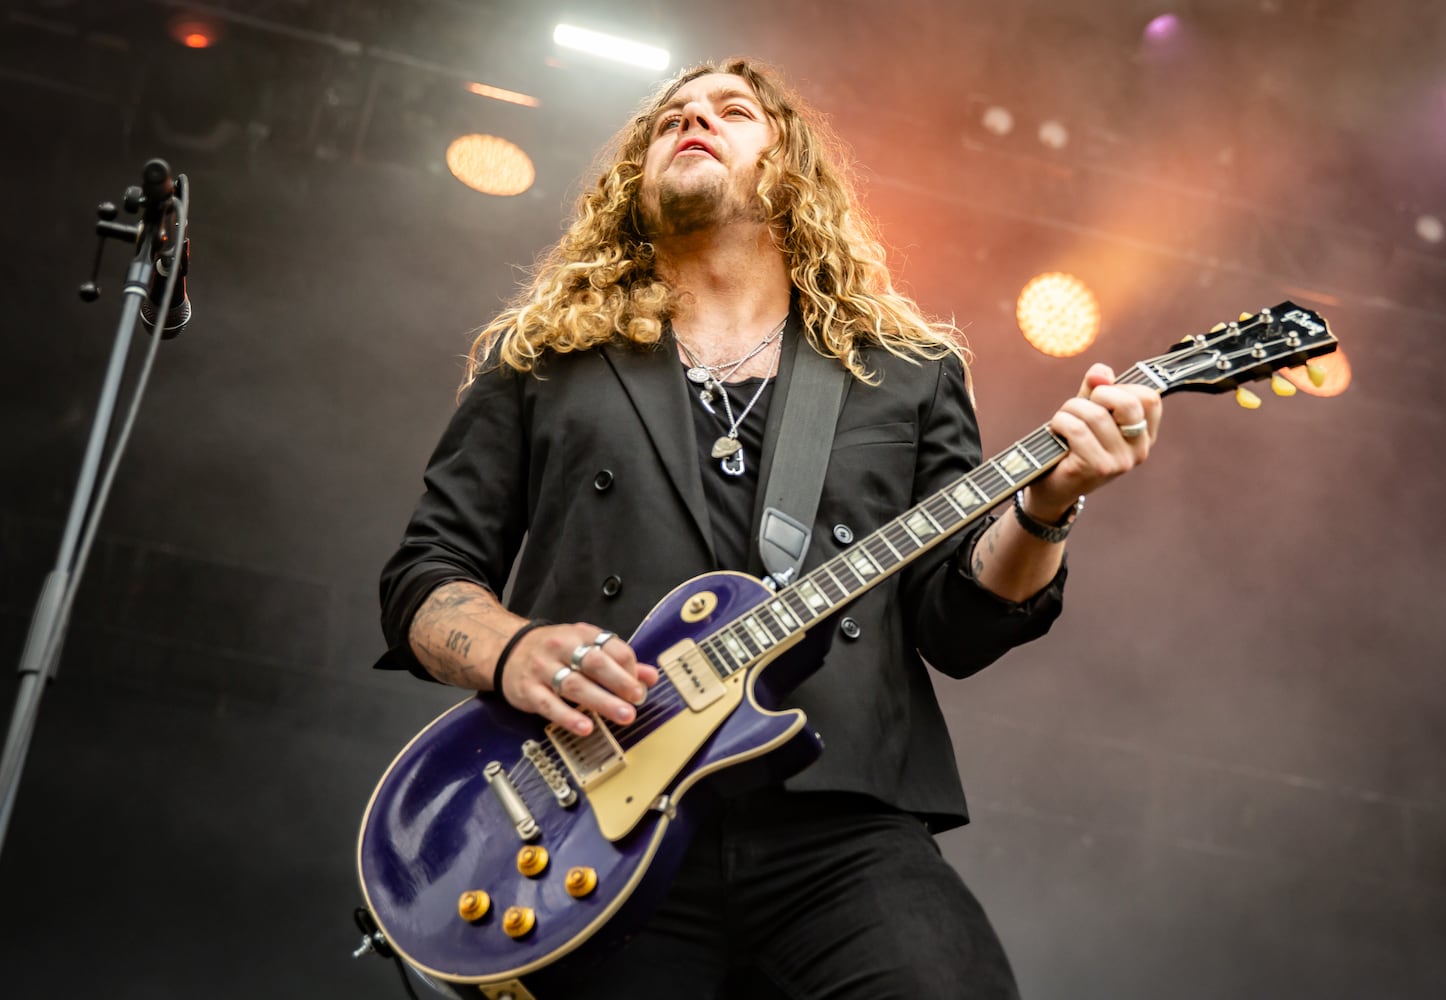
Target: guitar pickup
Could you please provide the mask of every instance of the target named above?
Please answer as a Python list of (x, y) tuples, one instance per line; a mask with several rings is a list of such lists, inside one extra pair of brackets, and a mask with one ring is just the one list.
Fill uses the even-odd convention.
[(692, 639), (686, 639), (665, 650), (658, 658), (658, 667), (667, 676), (690, 710), (698, 712), (722, 698), (725, 693), (724, 683), (704, 653)]

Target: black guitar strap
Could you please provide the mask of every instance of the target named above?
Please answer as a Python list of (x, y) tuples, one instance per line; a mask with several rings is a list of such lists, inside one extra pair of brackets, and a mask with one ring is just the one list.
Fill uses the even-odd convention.
[(761, 498), (762, 513), (758, 527), (758, 547), (768, 582), (784, 587), (798, 576), (806, 556), (846, 383), (847, 371), (836, 359), (825, 357), (811, 347), (800, 330), (792, 339), (794, 350), (792, 371)]

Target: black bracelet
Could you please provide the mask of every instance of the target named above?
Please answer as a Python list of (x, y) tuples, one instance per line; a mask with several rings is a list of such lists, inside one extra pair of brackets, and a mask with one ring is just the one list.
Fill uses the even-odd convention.
[(492, 681), (492, 690), (499, 695), (503, 695), (501, 684), (505, 666), (510, 655), (523, 636), (532, 630), (552, 624), (547, 620), (533, 619), (516, 631), (504, 646), (496, 660)]
[(1063, 542), (1069, 534), (1074, 522), (1084, 505), (1084, 496), (1080, 497), (1057, 523), (1049, 524), (1036, 519), (1023, 508), (1022, 491), (1016, 491), (1013, 501), (1013, 511), (1020, 526), (1029, 534), (1045, 542), (1056, 544)]

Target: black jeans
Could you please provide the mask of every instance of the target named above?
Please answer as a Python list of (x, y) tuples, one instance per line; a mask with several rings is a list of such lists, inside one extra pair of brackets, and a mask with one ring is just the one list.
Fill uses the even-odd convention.
[(695, 838), (678, 879), (650, 922), (566, 993), (538, 1000), (795, 1000), (1006, 1000), (1019, 994), (1004, 950), (982, 909), (919, 820), (865, 796), (841, 793), (788, 793), (772, 790), (735, 799)]

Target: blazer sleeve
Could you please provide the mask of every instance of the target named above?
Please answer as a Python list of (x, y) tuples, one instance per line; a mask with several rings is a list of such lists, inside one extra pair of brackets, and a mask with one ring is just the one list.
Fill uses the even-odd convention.
[[(902, 580), (904, 607), (912, 609), (913, 643), (926, 662), (955, 679), (970, 675), (999, 659), (1006, 651), (1044, 635), (1062, 610), (1062, 592), (1067, 573), (1065, 565), (1041, 591), (1022, 602), (1009, 601), (983, 588), (973, 578), (968, 560), (976, 538), (993, 522), (991, 516), (967, 531), (947, 555), (924, 562)], [(915, 504), (943, 489), (983, 461), (978, 426), (961, 362), (951, 356), (939, 364), (933, 401), (920, 429), (914, 488)]]
[(465, 394), (425, 468), (423, 493), (404, 532), (400, 546), (385, 565), (380, 579), (381, 621), (388, 649), (375, 666), (385, 669), (406, 669), (420, 677), (431, 679), (412, 652), (407, 637), (414, 614), (432, 590), (448, 582), (466, 579), (501, 595), (526, 530), (528, 452), (523, 399), (524, 376), (504, 369), (481, 374)]

